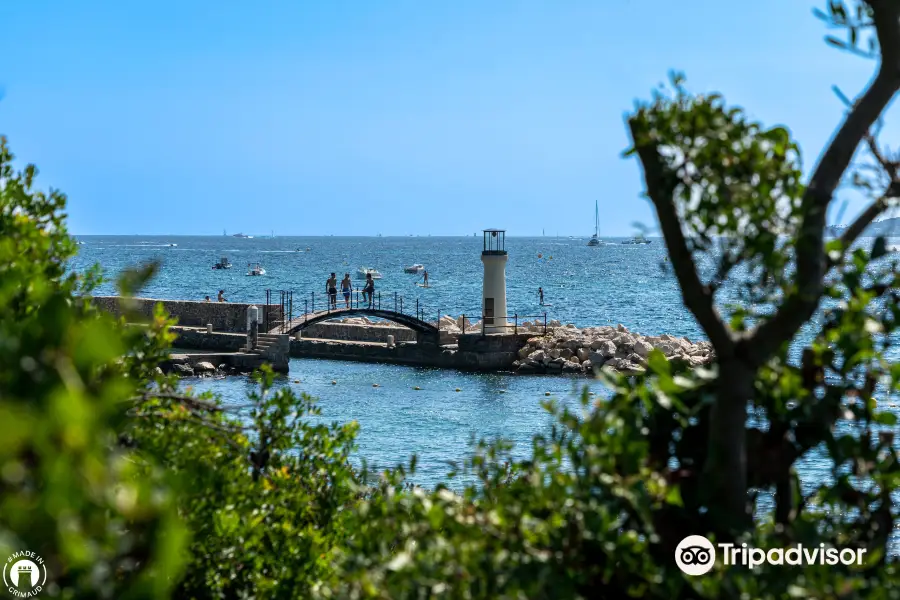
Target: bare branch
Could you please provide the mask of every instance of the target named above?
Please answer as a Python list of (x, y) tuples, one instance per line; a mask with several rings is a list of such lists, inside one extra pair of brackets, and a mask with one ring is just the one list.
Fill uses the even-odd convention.
[(714, 298), (712, 290), (703, 284), (698, 275), (696, 265), (681, 228), (679, 216), (672, 198), (665, 195), (660, 188), (663, 175), (663, 167), (661, 163), (658, 149), (655, 145), (639, 144), (633, 121), (629, 123), (633, 144), (644, 170), (647, 193), (654, 205), (660, 222), (660, 227), (667, 245), (672, 266), (681, 288), (685, 306), (692, 312), (713, 345), (718, 356), (728, 356), (732, 354), (734, 343), (730, 333), (714, 306)]
[(849, 112), (819, 161), (802, 200), (804, 213), (797, 242), (797, 284), (775, 315), (738, 342), (738, 353), (754, 367), (764, 363), (813, 316), (822, 295), (827, 264), (824, 252), (824, 232), (826, 224), (826, 211), (835, 191), (858, 148), (900, 87), (900, 4), (890, 0), (868, 0), (874, 12), (874, 23), (882, 57), (877, 74), (867, 89)]

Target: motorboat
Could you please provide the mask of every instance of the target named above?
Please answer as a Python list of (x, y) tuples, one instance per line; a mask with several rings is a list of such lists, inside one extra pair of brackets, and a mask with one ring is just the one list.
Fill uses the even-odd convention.
[(253, 237), (254, 236), (246, 235), (245, 235), (241, 233), (236, 233), (238, 234), (233, 234), (232, 237), (239, 238), (248, 239), (252, 239)]
[(178, 246), (177, 243), (172, 243), (168, 244), (168, 247), (173, 248), (171, 247), (176, 247)]
[(594, 247), (602, 245), (599, 238), (599, 210), (598, 203), (599, 202), (595, 201), (595, 231), (593, 235), (586, 245)]
[(247, 276), (261, 276), (266, 274), (265, 268), (262, 268), (258, 263), (248, 271)]
[(416, 274), (420, 273), (424, 271), (424, 266), (418, 263), (404, 268), (404, 272), (411, 274)]
[(219, 262), (213, 265), (212, 269), (230, 269), (233, 265), (228, 261), (227, 257), (221, 257)]
[(628, 240), (621, 241), (621, 244), (628, 245), (635, 245), (650, 244), (652, 241), (640, 236), (638, 237), (634, 237)]
[(358, 278), (362, 279), (366, 279), (368, 275), (371, 275), (372, 279), (382, 279), (382, 275), (376, 270), (378, 269), (364, 267), (360, 267), (357, 272)]

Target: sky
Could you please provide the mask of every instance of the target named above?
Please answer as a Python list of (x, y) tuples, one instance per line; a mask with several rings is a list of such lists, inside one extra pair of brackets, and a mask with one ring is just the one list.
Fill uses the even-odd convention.
[[(509, 235), (592, 235), (595, 201), (599, 203), (602, 236), (634, 235), (636, 221), (655, 228), (655, 217), (645, 198), (637, 162), (620, 157), (628, 145), (624, 116), (674, 69), (683, 71), (693, 92), (717, 91), (767, 125), (786, 124), (804, 149), (804, 168), (810, 169), (842, 117), (843, 107), (829, 88), (837, 83), (853, 98), (873, 74), (874, 63), (825, 46), (825, 26), (811, 14), (824, 0), (761, 0), (746, 2), (645, 0), (617, 2), (586, 0), (421, 2), (416, 0), (248, 1), (158, 0), (154, 2), (0, 0), (0, 128), (20, 161), (38, 165), (40, 186), (61, 189), (69, 197), (69, 228), (75, 234), (209, 234), (233, 233), (289, 235), (468, 235), (489, 227), (505, 228)], [(862, 208), (862, 200), (850, 197), (843, 222)]]

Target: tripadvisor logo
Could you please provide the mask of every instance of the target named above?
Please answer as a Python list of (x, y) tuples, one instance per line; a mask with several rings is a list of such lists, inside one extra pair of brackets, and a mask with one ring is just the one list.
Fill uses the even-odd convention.
[(30, 551), (20, 551), (11, 555), (3, 565), (3, 581), (9, 593), (17, 598), (34, 598), (42, 591), (47, 579), (47, 571), (42, 557)]
[(867, 549), (846, 548), (840, 549), (821, 544), (817, 547), (806, 547), (800, 544), (786, 548), (763, 549), (751, 547), (746, 544), (719, 543), (714, 546), (711, 541), (702, 536), (692, 535), (683, 539), (678, 545), (675, 552), (676, 566), (687, 575), (696, 576), (707, 574), (716, 564), (717, 552), (725, 566), (741, 565), (752, 570), (765, 564), (777, 566), (830, 565), (862, 566)]

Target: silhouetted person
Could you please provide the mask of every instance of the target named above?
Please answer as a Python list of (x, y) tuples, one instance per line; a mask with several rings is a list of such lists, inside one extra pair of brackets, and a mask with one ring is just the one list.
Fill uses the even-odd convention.
[(365, 286), (364, 286), (363, 290), (368, 296), (368, 309), (374, 309), (375, 285), (371, 273), (367, 273)]
[(224, 296), (224, 290), (219, 290), (217, 301), (220, 302), (227, 302), (226, 298)]
[(326, 289), (329, 299), (330, 305), (332, 309), (336, 309), (337, 287), (336, 273), (332, 273), (326, 283)]
[(539, 287), (538, 294), (539, 292), (539, 297), (540, 305), (543, 305), (544, 303), (544, 294), (542, 288), (543, 287)]

